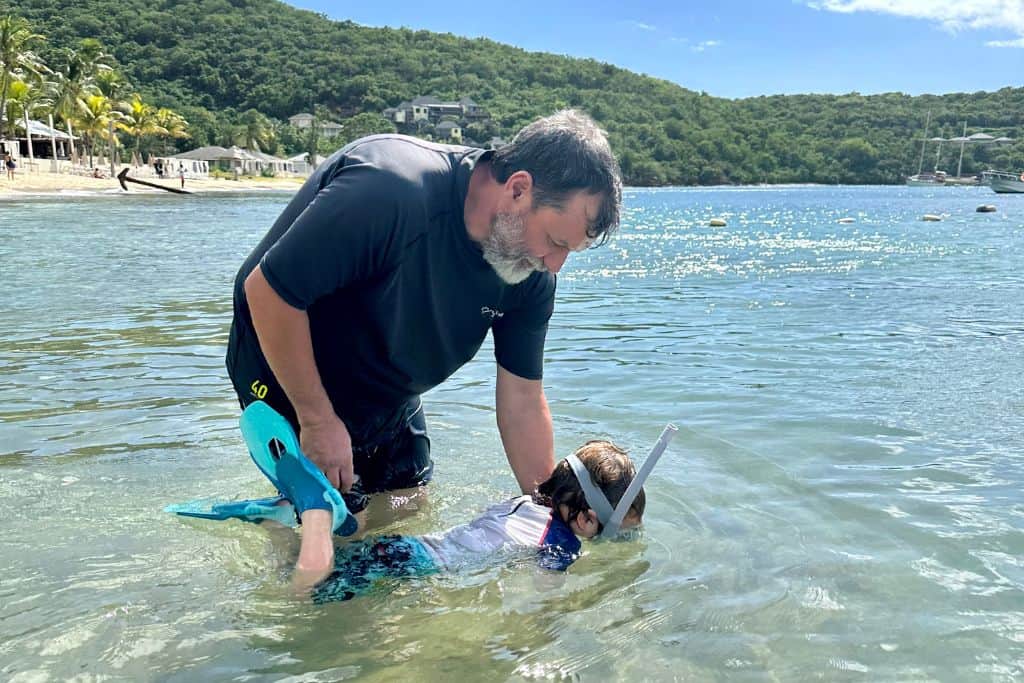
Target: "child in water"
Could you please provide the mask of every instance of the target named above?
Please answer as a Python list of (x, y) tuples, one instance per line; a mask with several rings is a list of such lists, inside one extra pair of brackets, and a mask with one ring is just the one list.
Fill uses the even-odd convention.
[[(569, 459), (562, 459), (555, 468), (551, 476), (530, 495), (519, 496), (490, 507), (484, 514), (472, 521), (443, 532), (414, 537), (392, 535), (365, 538), (334, 550), (327, 510), (309, 509), (303, 515), (302, 545), (296, 569), (297, 579), (312, 582), (334, 567), (328, 577), (313, 588), (314, 602), (346, 600), (369, 590), (378, 579), (393, 577), (422, 576), (455, 569), (504, 551), (535, 549), (539, 566), (547, 569), (564, 570), (579, 557), (581, 546), (579, 538), (591, 538), (602, 532), (603, 524), (590, 504)], [(635, 475), (635, 468), (626, 452), (610, 442), (594, 440), (586, 443), (573, 453), (587, 474), (613, 507), (617, 505)], [(630, 506), (620, 528), (629, 528), (640, 524), (645, 508), (645, 493), (641, 487)], [(323, 557), (331, 563), (325, 567)]]
[(500, 551), (535, 551), (541, 568), (565, 570), (580, 555), (580, 538), (614, 535), (618, 530), (640, 525), (645, 507), (645, 494), (642, 486), (675, 428), (668, 428), (639, 473), (625, 451), (608, 441), (589, 441), (557, 464), (549, 478), (528, 495), (519, 496), (493, 506), (472, 522), (441, 532), (414, 537), (393, 535), (364, 538), (335, 550), (334, 535), (349, 536), (357, 531), (358, 524), (341, 497), (319, 469), (301, 453), (297, 436), (289, 423), (266, 404), (258, 401), (246, 407), (240, 425), (254, 462), (282, 495), (273, 498), (216, 504), (207, 511), (197, 502), (169, 506), (166, 510), (187, 516), (211, 519), (240, 519), (257, 523), (269, 519), (292, 525), (298, 517), (304, 529), (293, 581), (298, 588), (313, 589), (314, 602), (346, 600), (369, 590), (377, 580), (388, 577), (421, 576), (446, 571), (477, 562)]

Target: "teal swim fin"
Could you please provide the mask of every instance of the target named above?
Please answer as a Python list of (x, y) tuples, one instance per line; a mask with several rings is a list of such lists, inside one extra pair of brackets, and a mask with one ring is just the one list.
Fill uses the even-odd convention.
[(338, 535), (347, 536), (357, 532), (358, 522), (348, 509), (339, 491), (333, 487), (316, 465), (302, 454), (298, 439), (290, 423), (263, 401), (255, 401), (244, 410), (240, 419), (240, 427), (252, 458), (256, 465), (271, 482), (294, 506), (299, 515), (310, 509), (322, 509), (331, 511), (333, 518), (332, 528)]
[(188, 517), (215, 520), (237, 519), (248, 522), (259, 523), (265, 520), (272, 520), (284, 525), (294, 527), (297, 523), (294, 507), (282, 496), (267, 498), (210, 504), (209, 501), (197, 500), (184, 503), (168, 505), (164, 511)]

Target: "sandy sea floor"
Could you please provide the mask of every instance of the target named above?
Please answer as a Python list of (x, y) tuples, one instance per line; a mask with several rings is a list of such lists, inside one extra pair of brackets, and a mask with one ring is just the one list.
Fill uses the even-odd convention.
[[(0, 179), (0, 198), (15, 198), (27, 194), (123, 192), (116, 178), (96, 178), (60, 173), (31, 173), (17, 172), (13, 180), (4, 175)], [(185, 190), (196, 193), (266, 190), (295, 191), (304, 182), (304, 178), (266, 178), (244, 177), (238, 180), (220, 179), (185, 179)], [(177, 178), (160, 180), (145, 177), (145, 181), (179, 189), (180, 183)], [(129, 193), (161, 192), (141, 185), (129, 184)]]

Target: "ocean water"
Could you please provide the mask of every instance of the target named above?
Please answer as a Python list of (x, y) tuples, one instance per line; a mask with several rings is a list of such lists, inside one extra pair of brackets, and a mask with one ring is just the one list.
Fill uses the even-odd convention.
[[(649, 483), (645, 530), (629, 542), (585, 544), (586, 554), (564, 577), (543, 576), (527, 563), (498, 564), (456, 575), (395, 582), (352, 602), (317, 606), (290, 593), (287, 574), (298, 547), (293, 531), (180, 519), (160, 511), (170, 502), (268, 495), (271, 489), (249, 462), (237, 431), (237, 407), (222, 364), (234, 271), (286, 203), (288, 195), (46, 197), (0, 202), (0, 501), (0, 678), (7, 681), (384, 680), (878, 680), (1011, 681), (1024, 675), (1024, 196), (996, 196), (984, 188), (788, 187), (628, 190), (622, 232), (608, 245), (572, 258), (563, 271), (547, 347), (545, 383), (561, 456), (589, 437), (611, 437), (641, 459), (669, 420), (681, 429)], [(438, 475), (425, 495), (402, 502), (378, 498), (370, 512), (376, 531), (418, 534), (462, 522), (515, 490), (493, 421), (493, 351), (488, 342), (475, 360), (425, 398)], [(998, 205), (993, 215), (973, 211), (982, 202)], [(924, 213), (945, 214), (942, 222), (921, 222)], [(726, 217), (727, 227), (708, 227), (710, 217)]]

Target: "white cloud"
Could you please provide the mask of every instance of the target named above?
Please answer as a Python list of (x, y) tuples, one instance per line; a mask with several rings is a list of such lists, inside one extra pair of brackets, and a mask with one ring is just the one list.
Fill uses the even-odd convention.
[(808, 0), (807, 3), (811, 8), (841, 13), (871, 12), (932, 21), (945, 29), (953, 32), (971, 29), (1003, 30), (1018, 35), (1018, 39), (986, 42), (989, 47), (1024, 47), (1024, 0)]
[(631, 28), (644, 31), (657, 31), (657, 27), (640, 21), (634, 20), (627, 20), (621, 23)]
[(692, 52), (703, 52), (707, 49), (719, 46), (723, 43), (717, 40), (707, 40), (699, 43), (691, 47)]
[(1015, 40), (997, 41), (990, 41), (986, 42), (986, 46), (990, 47), (1005, 48), (1024, 48), (1024, 36)]

